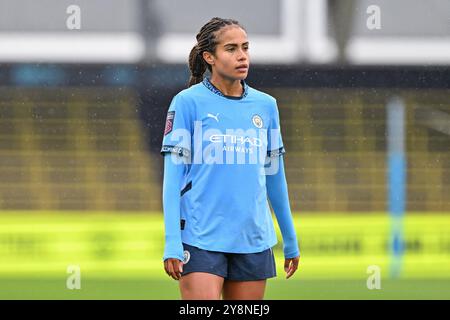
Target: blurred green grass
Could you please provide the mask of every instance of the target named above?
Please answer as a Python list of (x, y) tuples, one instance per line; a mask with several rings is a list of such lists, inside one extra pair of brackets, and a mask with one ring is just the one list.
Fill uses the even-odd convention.
[[(55, 299), (59, 300), (86, 299), (95, 299), (106, 300), (113, 299), (164, 300), (168, 299), (175, 300), (180, 299), (177, 281), (170, 279), (153, 279), (149, 278), (135, 279), (127, 278), (105, 279), (95, 278), (81, 280), (81, 289), (70, 290), (66, 288), (66, 278), (22, 278), (18, 279), (2, 278), (0, 282), (0, 299)], [(265, 299), (276, 300), (281, 299), (286, 300), (325, 299), (355, 299), (359, 300), (374, 299), (450, 299), (450, 280), (422, 280), (418, 279), (390, 280), (382, 280), (380, 290), (371, 290), (367, 289), (365, 280), (344, 279), (334, 280), (303, 280), (291, 279), (287, 280), (278, 278), (268, 280)]]

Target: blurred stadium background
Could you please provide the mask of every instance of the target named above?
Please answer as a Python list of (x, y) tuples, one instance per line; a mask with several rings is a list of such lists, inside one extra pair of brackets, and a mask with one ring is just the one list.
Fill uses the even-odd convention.
[[(0, 299), (179, 299), (177, 282), (168, 278), (163, 270), (162, 159), (159, 153), (166, 111), (173, 95), (186, 87), (188, 78), (187, 57), (200, 27), (214, 16), (237, 19), (246, 27), (250, 42), (251, 66), (247, 83), (277, 97), (286, 151), (285, 161), (291, 202), (302, 253), (300, 267), (293, 279), (284, 279), (281, 239), (275, 249), (279, 277), (268, 281), (266, 299), (450, 299), (450, 1), (440, 0), (343, 0), (231, 0), (227, 1), (177, 0), (39, 0), (0, 0)], [(81, 290), (69, 290), (66, 285), (74, 265), (81, 270)], [(366, 286), (372, 265), (381, 271), (381, 289), (371, 290)], [(379, 13), (380, 28), (371, 29)]]

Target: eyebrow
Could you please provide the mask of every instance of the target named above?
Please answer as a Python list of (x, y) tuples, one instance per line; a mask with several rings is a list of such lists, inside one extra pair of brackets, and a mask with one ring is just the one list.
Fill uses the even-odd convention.
[[(223, 47), (228, 46), (233, 46), (233, 47), (238, 45), (235, 43), (228, 43), (223, 45), (225, 46)], [(249, 44), (248, 40), (247, 42), (243, 43), (243, 45), (248, 45)]]

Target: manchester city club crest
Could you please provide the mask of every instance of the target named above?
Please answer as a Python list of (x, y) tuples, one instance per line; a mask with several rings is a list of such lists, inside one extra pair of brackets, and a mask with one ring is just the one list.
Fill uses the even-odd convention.
[(190, 258), (190, 252), (188, 250), (184, 250), (184, 256), (183, 263), (186, 264), (189, 262)]
[(258, 128), (262, 128), (263, 126), (263, 122), (262, 118), (258, 115), (254, 115), (252, 118), (252, 121), (254, 125)]

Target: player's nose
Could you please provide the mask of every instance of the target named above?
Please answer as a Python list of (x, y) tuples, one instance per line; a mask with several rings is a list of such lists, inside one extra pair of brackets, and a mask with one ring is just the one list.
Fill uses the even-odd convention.
[(244, 62), (246, 63), (248, 59), (247, 58), (247, 53), (241, 48), (240, 50), (239, 48), (238, 61), (240, 63), (244, 63)]

